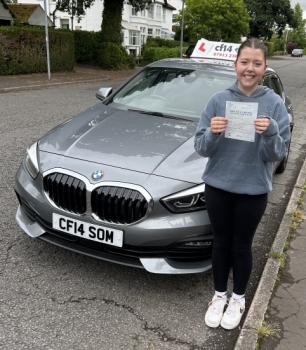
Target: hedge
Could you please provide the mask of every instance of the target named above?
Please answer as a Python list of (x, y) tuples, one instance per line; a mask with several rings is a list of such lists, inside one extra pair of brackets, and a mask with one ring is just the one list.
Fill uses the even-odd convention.
[(135, 68), (135, 61), (133, 57), (127, 53), (127, 52), (123, 47), (113, 43), (102, 43), (98, 52), (98, 64), (101, 68), (110, 70), (123, 69), (131, 69)]
[[(180, 47), (175, 48), (155, 47), (151, 47), (144, 50), (143, 55), (143, 61), (150, 63), (161, 59), (167, 58), (171, 58), (180, 57)], [(182, 47), (182, 52), (186, 52), (187, 47)]]
[[(46, 37), (44, 28), (36, 27), (0, 27), (0, 75), (6, 75), (45, 72), (47, 71), (47, 64)], [(50, 69), (53, 71), (63, 71), (72, 70), (75, 62), (74, 55), (74, 40), (73, 33), (69, 31), (50, 29), (49, 34)]]
[(101, 31), (97, 32), (94, 32), (77, 30), (72, 33), (74, 33), (75, 47), (75, 59), (77, 63), (94, 64), (95, 66), (98, 62), (98, 51), (100, 50), (102, 42), (101, 37)]
[(147, 48), (152, 47), (166, 47), (170, 48), (179, 47), (180, 45), (180, 41), (171, 40), (158, 37), (148, 37), (145, 45), (146, 45)]
[(266, 45), (268, 51), (267, 55), (268, 53), (268, 56), (273, 56), (274, 52), (274, 46), (273, 42), (264, 42), (265, 46)]

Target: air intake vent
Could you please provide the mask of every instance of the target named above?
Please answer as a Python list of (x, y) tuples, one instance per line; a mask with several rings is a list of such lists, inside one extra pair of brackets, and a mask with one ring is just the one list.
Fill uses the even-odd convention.
[(86, 186), (84, 182), (72, 176), (67, 175), (59, 173), (52, 173), (44, 177), (43, 183), (45, 192), (53, 203), (58, 207), (69, 212), (77, 214), (84, 214), (86, 211)]
[(91, 203), (93, 212), (100, 220), (112, 223), (123, 224), (132, 224), (144, 218), (147, 212), (148, 207), (148, 203), (145, 197), (138, 191), (133, 189), (111, 186), (106, 186), (104, 187), (99, 187), (92, 192)]

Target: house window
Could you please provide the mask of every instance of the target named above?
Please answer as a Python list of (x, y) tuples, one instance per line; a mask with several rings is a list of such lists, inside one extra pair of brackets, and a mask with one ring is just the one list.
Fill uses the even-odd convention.
[(167, 9), (163, 8), (163, 22), (166, 22), (166, 10)]
[(141, 45), (145, 43), (146, 41), (146, 27), (140, 27), (141, 39)]
[(133, 16), (137, 16), (137, 12), (135, 7), (132, 7), (132, 14)]
[(60, 20), (61, 28), (64, 29), (69, 29), (69, 19), (62, 19)]
[(11, 25), (11, 21), (9, 20), (0, 19), (0, 26), (10, 26)]
[(160, 5), (156, 5), (156, 19), (161, 20), (162, 18), (162, 6)]
[(153, 36), (153, 29), (152, 28), (148, 28), (148, 36)]
[(140, 15), (141, 17), (145, 17), (146, 16), (146, 12), (145, 9), (144, 9), (140, 11)]
[(153, 4), (150, 4), (148, 8), (148, 18), (149, 18), (153, 19), (154, 17), (154, 9)]
[(139, 45), (139, 43), (140, 35), (138, 31), (129, 31), (129, 45)]
[(161, 36), (161, 30), (160, 29), (156, 29), (155, 33), (156, 35), (154, 36), (159, 37)]

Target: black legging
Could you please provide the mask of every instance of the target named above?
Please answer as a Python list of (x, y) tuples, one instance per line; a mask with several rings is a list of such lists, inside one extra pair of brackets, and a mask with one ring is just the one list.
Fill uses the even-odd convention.
[(268, 194), (254, 195), (238, 194), (229, 192), (215, 188), (206, 184), (205, 187), (205, 199), (208, 213), (212, 226), (214, 240), (212, 258), (212, 269), (214, 280), (215, 290), (221, 292), (227, 291), (227, 286), (228, 278), (231, 266), (233, 267), (233, 275), (234, 287), (233, 292), (239, 295), (244, 294), (252, 271), (252, 253), (251, 248), (254, 235), (266, 208)]

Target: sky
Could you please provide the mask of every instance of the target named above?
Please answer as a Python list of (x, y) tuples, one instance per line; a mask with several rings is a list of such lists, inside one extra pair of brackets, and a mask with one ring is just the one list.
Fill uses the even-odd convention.
[[(300, 3), (300, 5), (303, 10), (303, 18), (306, 19), (306, 0), (291, 0), (291, 7), (294, 8), (294, 6), (298, 3)], [(178, 10), (181, 10), (182, 6), (182, 0), (168, 0), (169, 3), (173, 6), (177, 8), (177, 11), (175, 11), (175, 13), (178, 12)]]

